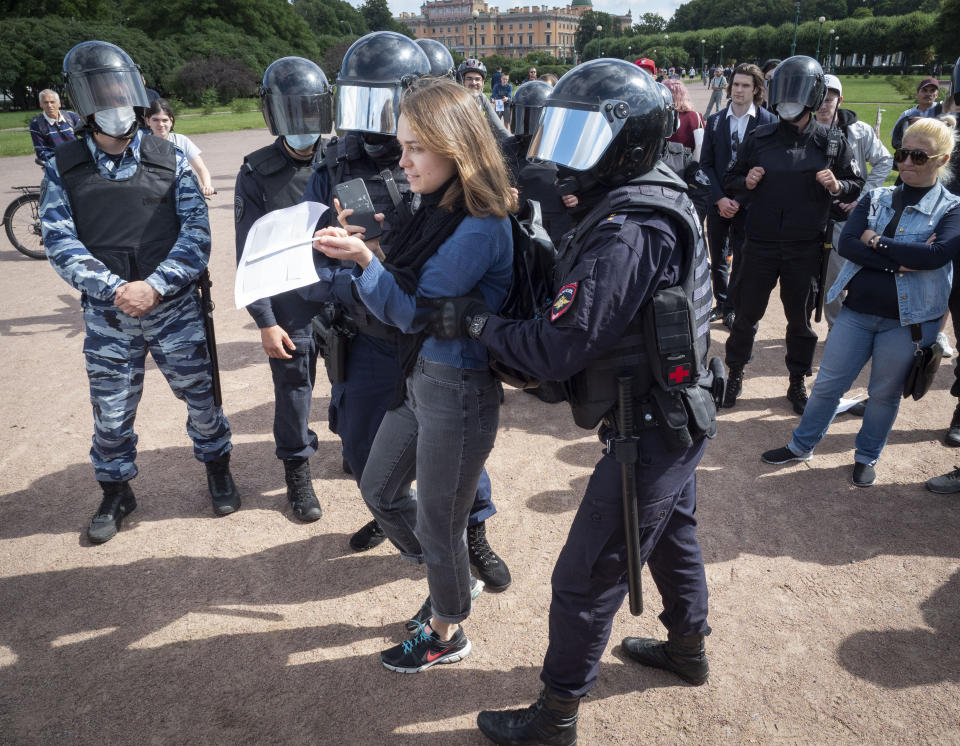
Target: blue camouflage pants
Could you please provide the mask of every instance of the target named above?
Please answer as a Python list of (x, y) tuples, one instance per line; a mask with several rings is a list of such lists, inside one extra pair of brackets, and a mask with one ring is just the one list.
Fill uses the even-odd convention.
[(94, 418), (94, 432), (90, 454), (99, 481), (126, 481), (138, 475), (135, 462), (138, 437), (134, 431), (134, 420), (142, 393), (146, 355), (148, 350), (176, 396), (187, 404), (187, 432), (193, 441), (195, 458), (204, 462), (214, 460), (232, 449), (229, 424), (220, 407), (214, 406), (211, 369), (198, 295), (190, 291), (162, 304), (138, 319), (119, 311), (111, 302), (84, 297), (83, 314), (86, 331), (84, 350)]

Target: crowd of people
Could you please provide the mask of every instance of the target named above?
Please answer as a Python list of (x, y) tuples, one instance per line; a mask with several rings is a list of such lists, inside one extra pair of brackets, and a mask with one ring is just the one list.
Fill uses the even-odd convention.
[[(769, 464), (809, 460), (860, 370), (873, 361), (851, 481), (866, 488), (894, 421), (914, 353), (935, 343), (948, 308), (959, 318), (952, 282), (960, 244), (960, 200), (951, 185), (956, 121), (942, 107), (905, 112), (903, 139), (891, 156), (871, 129), (842, 107), (842, 83), (807, 56), (713, 72), (706, 116), (695, 111), (679, 74), (671, 69), (659, 83), (652, 62), (599, 59), (579, 65), (556, 82), (532, 69), (516, 90), (499, 68), (490, 77), (479, 59), (457, 65), (442, 45), (377, 31), (352, 44), (332, 85), (318, 64), (298, 57), (280, 58), (265, 70), (260, 91), (265, 121), (276, 141), (245, 156), (237, 174), (234, 205), (238, 263), (258, 218), (308, 201), (328, 205), (313, 238), (318, 282), (249, 303), (271, 371), (275, 396), (273, 434), (292, 512), (305, 523), (323, 516), (308, 463), (320, 443), (309, 423), (319, 357), (324, 356), (332, 388), (328, 419), (369, 513), (349, 544), (359, 552), (389, 540), (403, 558), (426, 567), (426, 597), (404, 623), (411, 638), (380, 653), (383, 666), (407, 674), (463, 660), (473, 648), (464, 626), (481, 591), (506, 591), (512, 574), (488, 541), (487, 522), (497, 513), (485, 464), (496, 440), (504, 370), (537, 386), (542, 399), (568, 402), (577, 426), (598, 430), (603, 449), (555, 567), (541, 695), (527, 710), (480, 712), (478, 727), (497, 744), (575, 744), (579, 702), (595, 684), (615, 615), (628, 595), (632, 612), (639, 600), (639, 567), (646, 562), (662, 599), (667, 640), (625, 637), (621, 649), (639, 664), (667, 670), (694, 685), (707, 681), (708, 591), (696, 529), (696, 470), (708, 441), (717, 435), (717, 409), (737, 406), (758, 326), (777, 283), (786, 315), (787, 400), (801, 418), (787, 446), (761, 454)], [(46, 169), (41, 211), (45, 247), (53, 268), (81, 294), (94, 427), (90, 456), (104, 496), (86, 532), (91, 544), (112, 540), (136, 505), (131, 482), (137, 474), (134, 423), (148, 350), (188, 413), (187, 430), (205, 472), (215, 514), (238, 511), (242, 496), (230, 473), (231, 433), (220, 399), (209, 313), (202, 291), (211, 242), (205, 197), (213, 188), (196, 144), (173, 131), (176, 116), (164, 99), (151, 100), (134, 60), (118, 46), (93, 40), (72, 48), (64, 60), (65, 86), (77, 114), (61, 112), (57, 95), (44, 90), (34, 138)], [(538, 226), (558, 249), (549, 293), (531, 319), (503, 311), (517, 289), (515, 264)], [(811, 320), (820, 295), (831, 329), (810, 397), (817, 334)], [(709, 355), (710, 323), (727, 326), (726, 365)], [(340, 202), (358, 181), (369, 196), (370, 214)], [(933, 491), (960, 492), (960, 470), (929, 481)], [(950, 429), (960, 445), (960, 404)], [(882, 187), (894, 166), (901, 184)]]

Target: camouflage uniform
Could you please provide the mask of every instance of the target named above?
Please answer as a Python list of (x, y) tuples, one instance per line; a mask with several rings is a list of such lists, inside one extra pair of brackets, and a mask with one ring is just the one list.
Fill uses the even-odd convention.
[[(196, 459), (207, 463), (231, 451), (230, 430), (226, 417), (213, 401), (211, 369), (197, 294), (190, 288), (209, 261), (210, 233), (206, 203), (183, 154), (178, 151), (175, 178), (176, 213), (180, 223), (179, 236), (163, 262), (144, 280), (167, 299), (139, 319), (127, 315), (113, 305), (116, 290), (126, 282), (93, 257), (79, 240), (71, 207), (56, 164), (56, 156), (48, 161), (40, 208), (46, 254), (57, 273), (81, 293), (86, 334), (84, 349), (94, 415), (94, 432), (90, 454), (98, 481), (125, 482), (138, 474), (135, 464), (137, 436), (132, 428), (143, 385), (145, 359), (148, 349), (176, 396), (187, 404), (187, 431), (193, 442)], [(100, 175), (113, 181), (132, 178), (140, 161), (140, 143), (145, 134), (138, 132), (118, 162), (95, 146), (93, 138), (86, 139)]]

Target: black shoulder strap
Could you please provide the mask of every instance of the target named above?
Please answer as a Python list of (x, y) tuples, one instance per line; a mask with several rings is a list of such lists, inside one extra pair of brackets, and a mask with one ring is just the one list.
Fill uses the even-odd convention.
[(282, 169), (286, 164), (286, 160), (281, 153), (277, 152), (276, 148), (272, 144), (251, 153), (244, 158), (250, 169), (263, 176), (268, 176)]
[(86, 162), (93, 166), (93, 161), (85, 139), (80, 138), (63, 144), (56, 148), (55, 154), (58, 172), (62, 176), (74, 168)]
[(170, 141), (146, 134), (141, 137), (140, 147), (141, 161), (150, 165), (172, 171), (176, 171), (176, 148)]
[(893, 238), (896, 234), (896, 229), (898, 225), (904, 209), (903, 198), (903, 187), (900, 185), (893, 190), (892, 199), (892, 205), (894, 213), (891, 219), (885, 228), (882, 235), (889, 238)]

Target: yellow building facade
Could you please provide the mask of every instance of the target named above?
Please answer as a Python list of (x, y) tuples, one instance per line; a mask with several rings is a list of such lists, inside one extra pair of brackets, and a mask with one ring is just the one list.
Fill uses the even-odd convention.
[[(564, 7), (532, 6), (515, 7), (504, 11), (474, 0), (430, 0), (421, 5), (421, 14), (403, 13), (395, 19), (408, 26), (418, 38), (431, 38), (468, 57), (498, 54), (506, 57), (521, 58), (530, 53), (544, 53), (560, 59), (574, 57), (574, 40), (581, 14), (592, 9), (591, 0), (574, 0), (572, 4)], [(617, 17), (618, 23), (633, 25), (629, 10), (626, 15)]]

